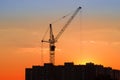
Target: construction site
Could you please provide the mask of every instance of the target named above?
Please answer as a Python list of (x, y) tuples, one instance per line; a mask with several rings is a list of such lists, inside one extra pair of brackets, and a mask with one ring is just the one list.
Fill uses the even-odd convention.
[[(110, 67), (105, 67), (102, 65), (97, 65), (93, 63), (86, 63), (86, 65), (74, 65), (74, 63), (72, 62), (67, 62), (63, 64), (65, 65), (55, 65), (55, 59), (56, 61), (55, 54), (56, 47), (55, 42), (56, 44), (58, 40), (66, 29), (70, 24), (77, 14), (82, 8), (83, 7), (78, 7), (74, 12), (71, 17), (70, 17), (62, 28), (58, 33), (55, 37), (55, 35), (53, 31), (54, 31), (52, 25), (53, 24), (49, 24), (49, 38), (48, 40), (44, 40), (44, 38), (40, 41), (43, 43), (48, 43), (49, 45), (49, 63), (44, 63), (44, 65), (42, 66), (37, 66), (35, 65), (31, 67), (33, 68), (26, 68), (25, 71), (25, 80), (120, 80), (120, 71), (118, 70), (113, 69)], [(60, 19), (63, 19), (67, 16), (64, 16)]]

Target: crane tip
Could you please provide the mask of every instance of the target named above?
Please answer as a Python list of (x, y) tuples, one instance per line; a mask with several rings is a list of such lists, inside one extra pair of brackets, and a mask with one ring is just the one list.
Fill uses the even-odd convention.
[(77, 8), (81, 9), (83, 7), (80, 6)]

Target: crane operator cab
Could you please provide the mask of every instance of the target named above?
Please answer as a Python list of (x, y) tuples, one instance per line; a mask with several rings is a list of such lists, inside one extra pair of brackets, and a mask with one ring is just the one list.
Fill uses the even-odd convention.
[(53, 45), (51, 46), (50, 47), (50, 51), (55, 51), (55, 46)]

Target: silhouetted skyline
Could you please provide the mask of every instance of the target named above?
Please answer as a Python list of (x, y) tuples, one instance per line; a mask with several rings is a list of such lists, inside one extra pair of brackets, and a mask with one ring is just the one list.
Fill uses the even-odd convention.
[(45, 63), (44, 66), (32, 66), (32, 68), (26, 68), (25, 71), (25, 80), (120, 80), (120, 70), (116, 70), (111, 68), (112, 67), (105, 67), (102, 65), (96, 65), (93, 63), (86, 63), (86, 65), (74, 65), (74, 63), (70, 62), (66, 62), (68, 63), (64, 63), (64, 65), (54, 65), (51, 63)]

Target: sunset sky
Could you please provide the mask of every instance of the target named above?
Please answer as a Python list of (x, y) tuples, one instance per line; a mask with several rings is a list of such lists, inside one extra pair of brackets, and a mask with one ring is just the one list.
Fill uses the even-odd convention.
[[(109, 66), (113, 68), (114, 69), (120, 69), (120, 0), (0, 0), (0, 80), (25, 80), (25, 75), (24, 77), (26, 67), (32, 67), (32, 65), (43, 65), (43, 63), (49, 62), (49, 45), (45, 43), (45, 44), (42, 45), (44, 46), (42, 50), (43, 52), (43, 57), (42, 55), (43, 60), (41, 62), (41, 38), (42, 40), (44, 34), (48, 28), (50, 23), (54, 22), (55, 21), (69, 13), (74, 12), (80, 5), (82, 8), (75, 18), (68, 27), (62, 35), (56, 44), (55, 64), (58, 65), (64, 64), (64, 62), (73, 62), (76, 64), (84, 64), (87, 62), (92, 62), (96, 64), (101, 64), (107, 67)], [(55, 23), (53, 23), (54, 34), (56, 35), (60, 30), (69, 18), (71, 16), (68, 16), (68, 18), (59, 21)], [(45, 41), (49, 39), (49, 37), (45, 37)]]

